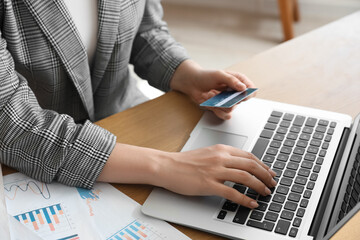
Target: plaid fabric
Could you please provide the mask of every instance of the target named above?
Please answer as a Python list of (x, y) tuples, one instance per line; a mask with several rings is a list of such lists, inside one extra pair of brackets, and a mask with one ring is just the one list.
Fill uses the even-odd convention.
[(169, 90), (169, 82), (176, 68), (187, 56), (183, 48), (172, 39), (162, 18), (162, 9), (159, 0), (98, 0), (99, 25), (98, 40), (93, 66), (89, 66), (85, 49), (78, 32), (64, 3), (60, 0), (0, 0), (0, 162), (10, 166), (40, 181), (49, 182), (56, 180), (67, 185), (91, 188), (102, 169), (115, 144), (115, 136), (91, 122), (113, 114), (144, 101), (144, 96), (136, 89), (136, 84), (130, 75), (128, 68), (129, 63), (133, 64), (138, 75), (148, 80), (150, 84), (163, 90)]

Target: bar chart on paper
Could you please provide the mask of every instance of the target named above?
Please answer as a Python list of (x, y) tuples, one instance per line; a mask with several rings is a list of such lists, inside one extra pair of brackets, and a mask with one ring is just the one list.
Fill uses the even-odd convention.
[(146, 224), (140, 222), (140, 220), (135, 220), (123, 228), (107, 239), (108, 240), (160, 240), (165, 239), (159, 232), (150, 225)]
[[(17, 220), (40, 235), (45, 237), (50, 235), (55, 232), (65, 232), (72, 228), (63, 209), (60, 203), (58, 204), (49, 206), (18, 214), (14, 216)], [(73, 239), (71, 240), (80, 239), (76, 234), (61, 239)]]

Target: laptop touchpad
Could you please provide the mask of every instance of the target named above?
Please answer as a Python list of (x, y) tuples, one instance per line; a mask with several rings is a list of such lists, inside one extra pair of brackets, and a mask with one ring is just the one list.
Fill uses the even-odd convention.
[(247, 136), (244, 136), (222, 131), (205, 128), (202, 128), (199, 134), (196, 139), (192, 145), (193, 145), (192, 149), (196, 149), (204, 147), (211, 146), (217, 144), (223, 144), (232, 146), (237, 148), (242, 149), (248, 138)]

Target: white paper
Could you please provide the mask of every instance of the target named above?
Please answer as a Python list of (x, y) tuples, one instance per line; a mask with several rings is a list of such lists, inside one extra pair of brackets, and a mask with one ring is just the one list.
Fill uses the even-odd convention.
[(3, 178), (2, 174), (1, 165), (0, 166), (0, 239), (9, 240), (10, 240), (10, 236), (8, 220), (8, 215), (6, 210), (5, 199), (3, 183)]
[(4, 177), (4, 182), (5, 196), (8, 213), (33, 232), (44, 239), (70, 239), (72, 240), (83, 239), (139, 240), (190, 239), (184, 235), (166, 222), (145, 216), (140, 211), (140, 205), (107, 183), (97, 183), (92, 190), (70, 187), (57, 183), (47, 184), (31, 179), (20, 173), (15, 173)]
[(41, 238), (23, 225), (12, 216), (11, 217), (8, 213), (7, 215), (9, 220), (9, 226), (11, 238), (11, 240), (42, 240), (42, 238)]

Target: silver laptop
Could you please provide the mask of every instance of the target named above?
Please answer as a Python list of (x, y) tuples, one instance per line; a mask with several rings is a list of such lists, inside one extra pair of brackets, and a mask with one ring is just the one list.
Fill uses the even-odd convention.
[(278, 183), (270, 196), (265, 197), (258, 195), (255, 191), (240, 184), (229, 182), (225, 183), (259, 202), (259, 208), (251, 210), (217, 196), (203, 197), (191, 197), (179, 195), (160, 188), (155, 188), (149, 196), (142, 208), (143, 213), (158, 218), (230, 238), (237, 239), (319, 239), (326, 238), (332, 234), (360, 208), (356, 205), (359, 200), (360, 190), (360, 177), (359, 173), (360, 151), (358, 134), (360, 134), (359, 115), (353, 122), (350, 116), (342, 114), (254, 98), (239, 105), (234, 112), (231, 120), (222, 121), (210, 112), (206, 112), (192, 132), (182, 151), (186, 151), (220, 143), (230, 145), (253, 153), (277, 173), (276, 179)]

